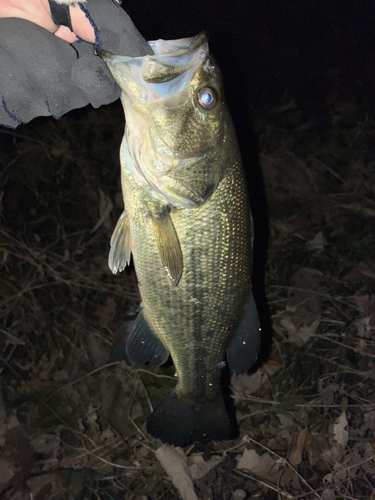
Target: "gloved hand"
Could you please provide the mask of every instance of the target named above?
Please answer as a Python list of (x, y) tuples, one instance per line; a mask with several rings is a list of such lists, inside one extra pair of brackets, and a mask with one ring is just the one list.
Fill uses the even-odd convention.
[(75, 6), (81, 9), (94, 29), (95, 43), (90, 43), (81, 39), (71, 44), (59, 38), (46, 29), (25, 19), (12, 17), (0, 19), (0, 125), (14, 128), (20, 124), (28, 122), (38, 116), (46, 116), (51, 115), (57, 118), (71, 110), (85, 106), (90, 103), (95, 107), (112, 102), (119, 97), (120, 92), (104, 62), (95, 53), (95, 49), (105, 49), (117, 54), (133, 56), (141, 56), (152, 53), (151, 48), (137, 30), (127, 14), (114, 0), (88, 0)]

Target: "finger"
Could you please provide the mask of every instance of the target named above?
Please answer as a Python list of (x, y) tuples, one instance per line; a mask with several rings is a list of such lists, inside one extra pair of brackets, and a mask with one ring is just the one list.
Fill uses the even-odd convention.
[(0, 18), (19, 18), (27, 20), (48, 30), (49, 32), (54, 33), (58, 27), (52, 20), (48, 0), (29, 0), (25, 1), (15, 0), (0, 0)]
[[(77, 58), (76, 51), (72, 46), (57, 38), (46, 30), (26, 20), (8, 18), (10, 19), (1, 19), (1, 44), (3, 49), (2, 68), (0, 75), (0, 91), (2, 98), (2, 108), (9, 118), (14, 117), (14, 123), (27, 122), (37, 116), (46, 116), (51, 114), (57, 117), (73, 109), (85, 106), (89, 102), (82, 90), (75, 86), (71, 80), (71, 69)], [(22, 33), (22, 37), (11, 36), (15, 33)], [(32, 50), (29, 49), (32, 42)]]
[(73, 66), (72, 71), (72, 77), (73, 81), (78, 87), (82, 89), (93, 107), (96, 108), (102, 105), (111, 103), (119, 98), (120, 94), (120, 90), (111, 75), (106, 64), (95, 55), (90, 55), (86, 54), (78, 59)]
[(117, 54), (131, 56), (141, 56), (153, 53), (151, 48), (136, 28), (130, 18), (122, 8), (115, 2), (111, 0), (89, 0), (84, 4), (78, 4), (78, 6), (85, 15), (86, 18), (93, 27), (95, 34), (95, 48), (108, 50)]

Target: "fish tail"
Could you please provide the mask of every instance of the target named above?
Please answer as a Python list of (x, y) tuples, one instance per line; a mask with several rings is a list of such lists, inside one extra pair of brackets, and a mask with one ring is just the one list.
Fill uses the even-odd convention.
[(202, 441), (230, 439), (236, 437), (237, 429), (235, 420), (230, 417), (226, 408), (223, 397), (220, 393), (216, 399), (198, 403), (186, 397), (179, 397), (174, 390), (156, 408), (147, 421), (147, 430), (154, 436), (161, 439), (164, 442), (176, 446), (185, 446), (195, 441)]

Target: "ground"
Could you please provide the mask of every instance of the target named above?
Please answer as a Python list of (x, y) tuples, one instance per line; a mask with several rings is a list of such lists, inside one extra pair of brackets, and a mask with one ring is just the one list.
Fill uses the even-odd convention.
[[(154, 402), (174, 386), (173, 365), (151, 372), (129, 368), (115, 349), (128, 321), (134, 318), (140, 300), (133, 269), (113, 277), (107, 264), (110, 237), (122, 209), (118, 153), (123, 130), (123, 116), (119, 103), (96, 110), (72, 113), (57, 121), (42, 119), (14, 131), (1, 129), (0, 311), (1, 315), (0, 496), (9, 500), (88, 499), (165, 500), (180, 498), (192, 500), (297, 499), (375, 499), (375, 339), (375, 162), (374, 117), (368, 102), (338, 99), (334, 92), (308, 112), (286, 96), (280, 105), (250, 110), (257, 141), (268, 215), (256, 213), (256, 228), (269, 228), (268, 245), (257, 250), (254, 266), (265, 278), (264, 292), (256, 290), (264, 324), (264, 343), (257, 371), (231, 379), (240, 431), (239, 439), (177, 449), (162, 444), (147, 433), (144, 425)], [(246, 168), (251, 180), (251, 165)]]

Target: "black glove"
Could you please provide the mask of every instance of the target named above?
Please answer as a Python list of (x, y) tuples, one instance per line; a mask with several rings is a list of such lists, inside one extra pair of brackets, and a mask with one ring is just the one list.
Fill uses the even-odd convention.
[(141, 56), (152, 53), (151, 48), (136, 29), (128, 15), (114, 0), (89, 0), (79, 5), (85, 12), (94, 28), (96, 39), (95, 45), (84, 41), (77, 41), (71, 45), (55, 36), (47, 30), (26, 20), (15, 18), (0, 18), (0, 125), (14, 128), (20, 124), (28, 122), (38, 116), (46, 116), (51, 115), (57, 118), (73, 109), (83, 107), (90, 103), (95, 107), (112, 102), (119, 97), (120, 92), (104, 62), (95, 53), (95, 48), (108, 50), (114, 53), (132, 56)]

